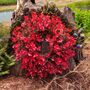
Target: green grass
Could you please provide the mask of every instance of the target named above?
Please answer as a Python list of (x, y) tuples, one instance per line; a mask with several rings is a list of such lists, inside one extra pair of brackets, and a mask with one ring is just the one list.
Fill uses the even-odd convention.
[(86, 0), (86, 1), (75, 2), (71, 4), (67, 5), (68, 6), (75, 12), (75, 14), (77, 25), (79, 28), (82, 27), (84, 28), (84, 32), (86, 36), (86, 37), (90, 37), (90, 0)]
[(9, 35), (10, 31), (8, 26), (4, 26), (1, 22), (0, 24), (0, 38), (5, 37)]
[(74, 9), (76, 18), (77, 25), (79, 28), (83, 27), (84, 29), (85, 34), (86, 33), (90, 32), (90, 10), (86, 10)]
[(9, 5), (16, 4), (16, 0), (0, 0), (0, 5)]

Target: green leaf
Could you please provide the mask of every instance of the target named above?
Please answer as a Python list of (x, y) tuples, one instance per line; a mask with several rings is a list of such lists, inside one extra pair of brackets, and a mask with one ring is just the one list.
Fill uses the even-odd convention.
[(9, 70), (5, 71), (0, 72), (0, 76), (4, 75), (9, 74)]

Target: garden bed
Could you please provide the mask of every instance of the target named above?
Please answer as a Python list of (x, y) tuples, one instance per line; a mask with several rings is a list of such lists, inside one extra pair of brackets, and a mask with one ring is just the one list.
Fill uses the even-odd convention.
[[(90, 42), (88, 42), (84, 49), (84, 53), (86, 57), (87, 55), (87, 59), (81, 62), (74, 70), (70, 75), (70, 73), (66, 75), (63, 79), (60, 79), (58, 83), (59, 83), (60, 87), (62, 87), (62, 89), (56, 89), (59, 90), (64, 90), (68, 87), (69, 90), (71, 90), (70, 87), (74, 90), (76, 87), (76, 90), (80, 90), (78, 89), (85, 90), (89, 90), (90, 88), (89, 83), (90, 85), (90, 49), (89, 45), (90, 47)], [(47, 83), (45, 82), (40, 81), (32, 79), (22, 77), (18, 77), (10, 76), (4, 79), (1, 79), (0, 82), (0, 90), (51, 90), (51, 89), (43, 89), (42, 87), (48, 86), (47, 85)], [(52, 85), (52, 89), (53, 90), (55, 90), (55, 87), (54, 89)]]
[[(88, 42), (84, 49), (84, 51), (83, 51), (85, 55), (87, 58), (83, 61), (81, 61), (79, 65), (72, 71), (68, 73), (64, 76), (63, 75), (63, 79), (61, 76), (57, 77), (55, 77), (51, 80), (46, 80), (48, 81), (43, 80), (43, 81), (36, 79), (32, 79), (24, 77), (20, 77), (19, 75), (19, 77), (11, 76), (10, 75), (2, 78), (1, 76), (0, 83), (0, 90), (67, 90), (65, 89), (72, 90), (76, 90), (74, 89), (79, 90), (79, 89), (84, 90), (89, 90), (90, 88), (89, 83), (90, 85), (90, 60), (89, 62), (90, 56), (90, 43)], [(5, 34), (2, 32), (1, 36), (2, 38), (2, 34)]]

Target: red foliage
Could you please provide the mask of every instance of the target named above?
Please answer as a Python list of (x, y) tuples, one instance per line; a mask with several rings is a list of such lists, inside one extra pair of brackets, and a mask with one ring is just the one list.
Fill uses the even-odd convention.
[(24, 20), (21, 24), (21, 26), (17, 26), (13, 29), (12, 33), (12, 37), (11, 37), (13, 44), (13, 48), (15, 52), (15, 55), (17, 60), (21, 60), (22, 64), (21, 62), (22, 69), (26, 71), (27, 72), (26, 75), (29, 76), (35, 77), (36, 76), (40, 78), (44, 78), (50, 75), (62, 74), (63, 71), (68, 69), (69, 68), (69, 64), (68, 63), (69, 59), (75, 55), (75, 53), (72, 49), (76, 43), (76, 41), (73, 36), (72, 36), (68, 33), (72, 32), (72, 30), (65, 27), (65, 25), (64, 25), (59, 17), (54, 15), (45, 15), (42, 13), (37, 13), (34, 11), (32, 11), (31, 16), (24, 16)]

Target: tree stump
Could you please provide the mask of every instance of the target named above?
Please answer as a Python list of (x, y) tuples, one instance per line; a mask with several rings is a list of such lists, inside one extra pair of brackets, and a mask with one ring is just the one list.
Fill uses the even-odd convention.
[[(15, 12), (13, 13), (12, 20), (12, 25), (18, 20), (16, 19), (20, 19), (23, 15), (28, 15), (32, 9), (37, 10), (41, 9), (43, 7), (41, 6), (45, 6), (38, 3), (38, 5), (35, 1), (31, 0), (22, 0), (21, 4), (19, 1), (21, 0), (16, 0), (18, 1), (17, 4), (17, 8)], [(64, 23), (68, 23), (66, 24), (71, 26), (69, 27), (72, 27), (74, 31), (77, 30), (75, 19), (75, 14), (70, 8), (66, 7), (64, 7), (64, 8), (60, 15), (62, 16), (60, 17), (66, 18), (66, 22)], [(77, 49), (75, 50), (76, 52), (76, 58), (72, 57), (74, 58), (71, 58), (69, 64), (70, 62), (70, 70), (73, 70), (76, 66), (76, 65), (83, 56), (82, 53), (82, 49)], [(11, 74), (19, 76), (17, 75), (21, 75), (22, 71), (21, 70), (21, 65), (19, 61), (16, 61), (16, 65), (11, 68)], [(42, 43), (46, 45), (43, 47), (42, 46), (43, 53), (45, 52), (49, 52), (46, 50), (45, 51), (45, 46), (46, 48), (48, 44), (44, 42)], [(53, 5), (53, 3), (48, 4), (51, 5)], [(77, 58), (78, 57), (80, 58)]]

